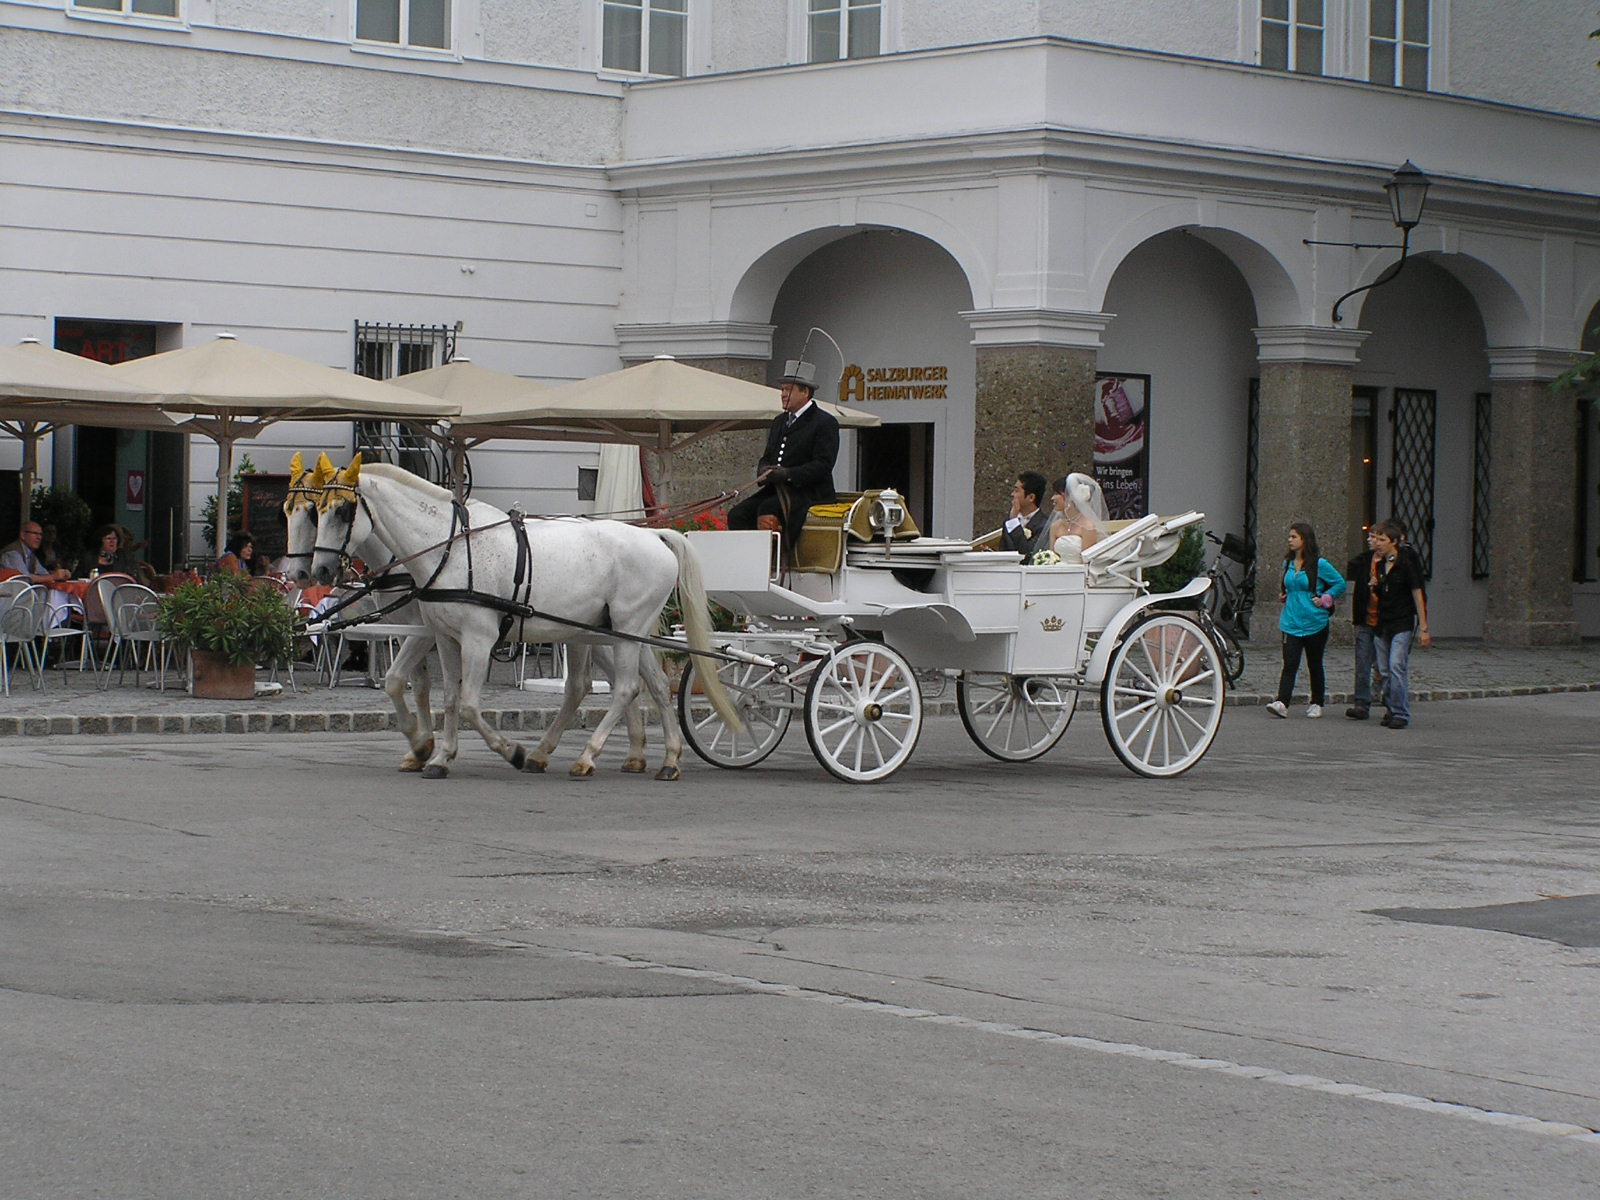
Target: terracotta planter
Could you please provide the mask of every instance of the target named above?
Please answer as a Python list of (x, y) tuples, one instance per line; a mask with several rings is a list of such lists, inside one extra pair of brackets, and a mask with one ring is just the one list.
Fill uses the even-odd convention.
[(250, 663), (239, 665), (230, 664), (220, 652), (196, 649), (192, 652), (194, 668), (193, 694), (196, 698), (217, 699), (253, 699), (255, 695), (255, 666)]

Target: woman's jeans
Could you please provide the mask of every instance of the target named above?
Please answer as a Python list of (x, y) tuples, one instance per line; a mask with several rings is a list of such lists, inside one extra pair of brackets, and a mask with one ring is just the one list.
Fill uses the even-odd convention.
[(1410, 720), (1408, 689), (1408, 661), (1414, 633), (1411, 628), (1386, 636), (1379, 634), (1375, 637), (1377, 658), (1382, 673), (1386, 674), (1385, 704), (1394, 718)]
[(1290, 702), (1303, 651), (1306, 658), (1310, 680), (1311, 704), (1322, 705), (1326, 703), (1326, 685), (1323, 658), (1330, 631), (1326, 627), (1317, 633), (1306, 637), (1283, 634), (1283, 668), (1276, 699), (1286, 705)]
[(1387, 660), (1378, 658), (1376, 648), (1376, 631), (1374, 627), (1362, 624), (1354, 626), (1355, 652), (1355, 671), (1353, 705), (1361, 710), (1370, 708), (1373, 700), (1372, 685), (1373, 668), (1377, 665), (1380, 683), (1377, 699), (1382, 703), (1387, 674)]

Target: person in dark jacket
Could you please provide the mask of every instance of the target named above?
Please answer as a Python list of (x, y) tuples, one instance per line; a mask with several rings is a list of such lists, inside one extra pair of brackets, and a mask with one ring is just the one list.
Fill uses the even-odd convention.
[(1051, 548), (1047, 534), (1051, 522), (1051, 514), (1041, 506), (1048, 493), (1048, 485), (1044, 475), (1034, 471), (1022, 471), (1013, 485), (1011, 508), (1002, 530), (1000, 549), (1018, 551), (1023, 557), (1023, 562), (1027, 564), (1038, 550)]
[(124, 549), (120, 531), (117, 526), (108, 524), (100, 528), (95, 535), (95, 549), (88, 550), (80, 557), (74, 572), (74, 578), (85, 579), (92, 578), (98, 575), (114, 573), (134, 576), (135, 564), (131, 554)]
[(1403, 532), (1395, 522), (1383, 521), (1373, 527), (1372, 538), (1375, 560), (1377, 603), (1375, 641), (1377, 656), (1384, 663), (1387, 682), (1384, 700), (1389, 711), (1380, 723), (1392, 729), (1406, 729), (1410, 722), (1408, 666), (1412, 640), (1424, 647), (1431, 646), (1424, 578), (1420, 556), (1402, 544)]
[(790, 548), (799, 537), (809, 507), (837, 499), (832, 474), (840, 443), (838, 420), (813, 400), (816, 387), (816, 365), (792, 359), (788, 362), (779, 389), (783, 411), (770, 426), (766, 447), (755, 471), (759, 489), (729, 510), (728, 528), (782, 530), (784, 546)]

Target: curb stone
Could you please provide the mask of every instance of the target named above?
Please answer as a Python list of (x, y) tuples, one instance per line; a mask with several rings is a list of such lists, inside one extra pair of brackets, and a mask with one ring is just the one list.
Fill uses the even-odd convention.
[[(121, 713), (84, 715), (0, 716), (0, 740), (13, 737), (108, 736), (161, 734), (202, 735), (348, 732), (373, 733), (397, 730), (393, 712), (366, 710), (299, 710), (177, 714)], [(1411, 700), (1418, 703), (1600, 691), (1600, 682), (1488, 688), (1425, 688), (1412, 693)], [(544, 708), (485, 709), (482, 714), (493, 728), (510, 731), (536, 731), (546, 729), (556, 709)], [(1233, 693), (1226, 699), (1228, 708), (1262, 707), (1273, 697), (1264, 693)], [(956, 714), (954, 699), (938, 699), (924, 703), (926, 716), (952, 716)], [(604, 710), (597, 705), (582, 709), (574, 728), (591, 728)], [(1349, 704), (1351, 694), (1330, 691), (1326, 707)], [(1079, 707), (1083, 712), (1099, 711), (1098, 697), (1089, 692)], [(441, 727), (437, 713), (435, 727)]]

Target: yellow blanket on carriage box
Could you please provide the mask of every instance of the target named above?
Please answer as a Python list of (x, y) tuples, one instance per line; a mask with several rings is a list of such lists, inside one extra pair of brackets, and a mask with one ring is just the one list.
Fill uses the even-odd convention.
[[(803, 573), (835, 573), (842, 566), (847, 541), (851, 539), (862, 542), (872, 541), (874, 534), (870, 521), (871, 508), (881, 491), (875, 490), (861, 493), (843, 493), (838, 501), (811, 507), (794, 550), (792, 570)], [(893, 534), (896, 541), (921, 536), (908, 512)]]

